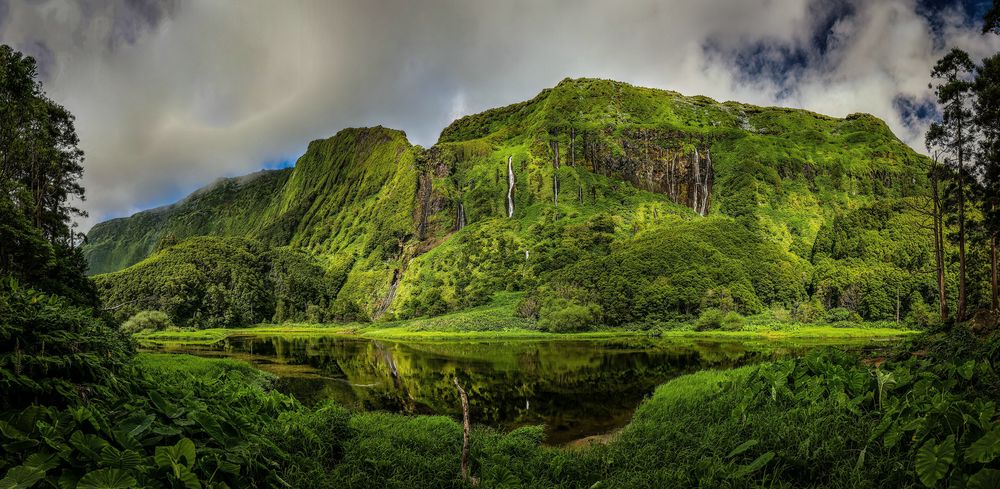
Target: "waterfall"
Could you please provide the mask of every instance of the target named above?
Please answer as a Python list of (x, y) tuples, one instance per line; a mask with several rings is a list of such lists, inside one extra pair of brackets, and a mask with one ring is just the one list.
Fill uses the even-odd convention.
[(700, 206), (699, 192), (700, 188), (700, 166), (698, 149), (695, 146), (694, 151), (694, 156), (692, 164), (692, 177), (689, 184), (691, 187), (691, 208), (701, 215)]
[(387, 294), (377, 308), (373, 317), (373, 319), (379, 319), (389, 308), (394, 298), (401, 276), (400, 269), (394, 270), (392, 281), (389, 290)]
[(707, 215), (708, 211), (708, 201), (710, 194), (710, 182), (712, 170), (712, 166), (710, 150), (706, 152), (706, 164), (704, 180), (704, 185), (702, 191), (701, 215)]
[(515, 184), (515, 179), (512, 164), (512, 156), (509, 156), (507, 168), (508, 174), (508, 183), (507, 204), (508, 218), (512, 218), (514, 213), (514, 204), (513, 195)]
[(554, 171), (553, 178), (553, 190), (554, 194), (553, 197), (554, 205), (558, 205), (559, 183), (558, 176)]
[(461, 201), (459, 201), (458, 204), (456, 220), (456, 230), (460, 230), (464, 228), (466, 224), (466, 218), (465, 214), (464, 207)]

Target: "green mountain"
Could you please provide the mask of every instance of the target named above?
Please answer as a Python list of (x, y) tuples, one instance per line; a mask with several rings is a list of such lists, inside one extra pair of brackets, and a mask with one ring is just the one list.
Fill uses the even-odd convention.
[[(174, 205), (99, 224), (90, 232), (84, 250), (102, 295), (136, 301), (115, 311), (122, 316), (203, 298), (205, 285), (192, 285), (180, 296), (148, 281), (180, 280), (175, 273), (154, 272), (157, 262), (198, 263), (198, 236), (239, 237), (263, 247), (307, 253), (322, 270), (316, 298), (301, 298), (328, 319), (373, 320), (433, 315), (484, 304), (498, 291), (523, 291), (519, 314), (540, 319), (540, 326), (561, 329), (683, 319), (713, 307), (753, 314), (772, 307), (798, 311), (844, 307), (869, 319), (888, 319), (919, 308), (933, 297), (931, 234), (922, 227), (919, 210), (925, 192), (927, 160), (899, 141), (880, 119), (861, 113), (838, 119), (800, 110), (758, 107), (595, 79), (566, 80), (528, 101), (461, 118), (443, 130), (437, 144), (427, 149), (411, 145), (402, 132), (384, 128), (346, 129), (327, 140), (312, 142), (293, 168), (219, 181)], [(138, 289), (134, 276), (154, 276)], [(183, 323), (197, 316), (177, 314), (174, 319)], [(140, 290), (165, 290), (144, 298)], [(262, 321), (293, 318), (279, 314)]]

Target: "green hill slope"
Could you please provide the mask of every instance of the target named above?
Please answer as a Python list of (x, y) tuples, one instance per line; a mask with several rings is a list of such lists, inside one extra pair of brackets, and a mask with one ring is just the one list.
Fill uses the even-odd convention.
[[(486, 303), (493, 293), (505, 290), (530, 292), (521, 307), (523, 315), (562, 318), (573, 312), (584, 326), (689, 317), (721, 296), (734, 298), (732, 307), (747, 314), (776, 304), (791, 309), (811, 300), (827, 307), (849, 307), (871, 319), (882, 319), (930, 296), (891, 298), (896, 307), (856, 301), (864, 289), (845, 291), (845, 276), (865, 275), (864, 287), (877, 288), (891, 277), (912, 277), (909, 290), (926, 291), (920, 275), (930, 260), (927, 247), (913, 246), (908, 260), (886, 260), (886, 255), (830, 243), (857, 226), (871, 228), (871, 222), (848, 217), (873, 207), (886, 210), (877, 218), (890, 248), (924, 240), (910, 205), (924, 194), (926, 160), (898, 140), (881, 120), (860, 113), (841, 120), (799, 110), (759, 107), (644, 88), (606, 80), (566, 80), (529, 101), (462, 118), (443, 130), (438, 144), (428, 149), (411, 146), (402, 132), (381, 128), (344, 130), (328, 140), (313, 142), (292, 170), (266, 173), (244, 183), (225, 181), (165, 210), (151, 211), (95, 226), (84, 249), (94, 273), (118, 269), (143, 259), (168, 235), (166, 245), (196, 235), (237, 236), (257, 240), (266, 247), (287, 246), (317, 255), (337, 295), (327, 311), (329, 318), (370, 320), (432, 315)], [(611, 294), (607, 284), (623, 281), (630, 285)]]

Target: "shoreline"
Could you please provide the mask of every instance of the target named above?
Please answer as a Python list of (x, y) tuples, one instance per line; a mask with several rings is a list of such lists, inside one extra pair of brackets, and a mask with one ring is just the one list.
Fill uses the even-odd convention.
[(232, 337), (252, 335), (257, 336), (277, 335), (292, 336), (339, 336), (377, 340), (459, 341), (466, 340), (552, 340), (556, 341), (599, 340), (623, 338), (734, 340), (769, 340), (773, 341), (796, 340), (880, 340), (902, 338), (922, 333), (917, 330), (876, 327), (837, 327), (825, 325), (791, 326), (778, 329), (766, 327), (734, 331), (654, 330), (647, 331), (618, 329), (572, 333), (554, 333), (521, 328), (498, 330), (474, 331), (441, 331), (409, 329), (405, 326), (375, 327), (368, 325), (311, 325), (289, 324), (285, 325), (261, 325), (245, 328), (220, 328), (184, 331), (166, 331), (136, 334), (135, 338), (141, 343), (152, 344), (211, 344)]

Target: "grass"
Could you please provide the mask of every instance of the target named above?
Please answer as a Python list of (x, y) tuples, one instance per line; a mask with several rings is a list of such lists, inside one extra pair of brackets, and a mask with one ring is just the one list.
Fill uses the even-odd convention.
[(538, 330), (533, 320), (516, 317), (514, 312), (522, 293), (497, 293), (489, 304), (436, 317), (377, 323), (316, 323), (262, 324), (247, 328), (217, 328), (197, 330), (176, 330), (141, 333), (136, 336), (141, 342), (158, 343), (211, 344), (232, 336), (252, 334), (257, 335), (349, 335), (377, 339), (451, 340), (474, 339), (597, 339), (634, 336), (658, 336), (666, 338), (699, 338), (780, 340), (807, 339), (862, 339), (891, 338), (914, 334), (919, 332), (901, 327), (893, 327), (892, 323), (862, 323), (812, 324), (751, 321), (738, 331), (696, 331), (689, 325), (670, 330), (613, 328), (575, 333), (554, 333)]

